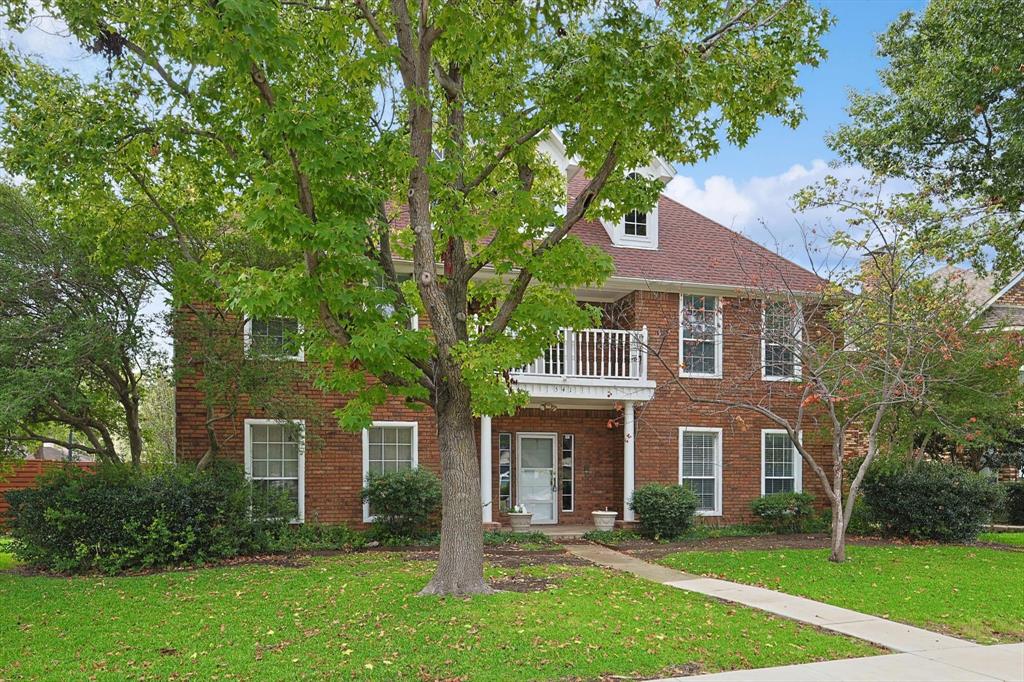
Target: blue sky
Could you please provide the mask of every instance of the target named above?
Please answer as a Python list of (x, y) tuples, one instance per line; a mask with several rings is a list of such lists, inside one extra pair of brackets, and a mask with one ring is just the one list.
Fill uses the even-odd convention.
[(691, 177), (700, 184), (713, 175), (728, 176), (741, 183), (755, 176), (769, 176), (779, 174), (795, 163), (808, 163), (816, 159), (830, 160), (833, 156), (825, 144), (824, 137), (846, 119), (845, 110), (848, 90), (876, 89), (878, 85), (877, 70), (883, 64), (875, 55), (875, 36), (883, 31), (905, 10), (922, 10), (926, 4), (923, 0), (834, 0), (820, 3), (835, 17), (836, 23), (824, 41), (829, 54), (826, 62), (816, 69), (805, 68), (800, 75), (799, 83), (806, 90), (801, 100), (806, 112), (806, 119), (795, 131), (773, 120), (766, 121), (762, 131), (743, 149), (727, 144), (717, 156), (702, 164), (678, 169), (680, 173)]

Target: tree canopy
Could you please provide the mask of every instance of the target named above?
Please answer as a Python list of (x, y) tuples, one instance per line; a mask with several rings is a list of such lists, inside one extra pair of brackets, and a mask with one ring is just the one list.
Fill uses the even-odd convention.
[(74, 447), (108, 461), (121, 461), (126, 453), (133, 464), (139, 465), (143, 443), (139, 423), (140, 379), (156, 356), (152, 343), (152, 331), (141, 310), (151, 290), (148, 281), (130, 266), (107, 272), (90, 261), (90, 249), (75, 241), (73, 232), (58, 218), (34, 204), (22, 190), (0, 183), (0, 438), (10, 445), (51, 441), (70, 446), (69, 429), (79, 435)]
[(969, 257), (981, 264), (995, 251), (995, 266), (1005, 280), (1024, 267), (1024, 46), (1020, 26), (1020, 3), (1013, 0), (931, 0), (920, 14), (904, 13), (878, 40), (878, 54), (888, 62), (880, 72), (881, 90), (851, 94), (849, 109), (851, 120), (830, 137), (830, 143), (844, 161), (861, 164), (880, 176), (906, 178), (957, 213), (958, 220), (948, 222), (948, 246), (953, 262)]
[[(551, 2), (356, 0), (350, 3), (252, 0), (146, 4), (81, 0), (47, 0), (41, 4), (63, 17), (77, 39), (110, 59), (107, 75), (87, 83), (8, 52), (0, 65), (6, 109), (0, 135), (4, 163), (59, 200), (66, 211), (107, 226), (94, 236), (101, 253), (165, 265), (176, 304), (211, 298), (253, 316), (289, 315), (300, 320), (306, 357), (320, 367), (319, 386), (349, 397), (339, 416), (344, 427), (360, 428), (390, 395), (436, 412), (445, 497), (439, 570), (428, 592), (483, 592), (479, 479), (472, 415), (510, 413), (527, 399), (507, 378), (508, 370), (535, 359), (561, 328), (593, 323), (597, 311), (576, 305), (573, 289), (599, 283), (611, 273), (610, 258), (570, 234), (583, 217), (619, 220), (629, 209), (651, 207), (659, 193), (656, 178), (627, 176), (657, 156), (671, 163), (692, 163), (717, 152), (719, 135), (742, 146), (768, 115), (794, 126), (801, 118), (797, 70), (824, 57), (819, 38), (831, 20), (805, 0), (718, 1), (556, 0)], [(538, 146), (557, 133), (573, 168), (583, 169), (581, 189), (567, 197), (566, 174)], [(24, 23), (29, 2), (6, 0), (12, 24)], [(407, 322), (417, 312), (424, 324), (416, 330)]]

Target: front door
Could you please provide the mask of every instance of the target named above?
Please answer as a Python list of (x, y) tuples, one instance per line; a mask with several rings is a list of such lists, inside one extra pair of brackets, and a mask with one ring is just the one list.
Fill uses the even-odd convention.
[(532, 524), (550, 524), (557, 523), (557, 476), (555, 446), (557, 434), (538, 434), (524, 433), (518, 435), (518, 469), (517, 502), (533, 514)]

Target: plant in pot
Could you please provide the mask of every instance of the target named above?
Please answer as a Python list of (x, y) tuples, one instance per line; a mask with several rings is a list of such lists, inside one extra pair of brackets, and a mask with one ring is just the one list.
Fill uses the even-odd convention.
[(618, 512), (614, 511), (609, 511), (606, 506), (605, 510), (596, 510), (592, 512), (592, 516), (596, 530), (601, 531), (613, 531), (615, 522)]
[(526, 533), (530, 531), (532, 517), (532, 513), (527, 510), (525, 506), (520, 504), (512, 507), (508, 512), (511, 527), (513, 532), (520, 533)]

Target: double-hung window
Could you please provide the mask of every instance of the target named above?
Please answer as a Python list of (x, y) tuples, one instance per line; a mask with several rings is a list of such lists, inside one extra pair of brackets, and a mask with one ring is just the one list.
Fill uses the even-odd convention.
[[(416, 422), (374, 422), (371, 427), (363, 430), (363, 466), (364, 480), (374, 475), (381, 475), (416, 468), (418, 464), (418, 426)], [(364, 520), (371, 521), (373, 516), (368, 503), (364, 507)]]
[(762, 495), (786, 492), (802, 492), (802, 458), (788, 433), (784, 430), (768, 429), (762, 431)]
[[(630, 210), (625, 215), (623, 221), (623, 230), (625, 237), (646, 238), (648, 235), (648, 217), (647, 213), (636, 210)], [(631, 173), (626, 177), (631, 180), (641, 177), (636, 173)]]
[(799, 378), (801, 374), (799, 347), (803, 332), (802, 312), (800, 306), (786, 301), (769, 301), (764, 303), (762, 323), (762, 377), (766, 380), (794, 380)]
[(722, 433), (721, 428), (679, 427), (679, 481), (681, 485), (692, 490), (696, 495), (698, 502), (697, 513), (703, 515), (716, 516), (722, 514)]
[(300, 328), (297, 319), (285, 317), (269, 317), (260, 319), (255, 318), (247, 320), (244, 330), (245, 349), (248, 355), (284, 359), (303, 360), (304, 354), (299, 341)]
[(294, 421), (259, 419), (246, 419), (245, 423), (244, 442), (245, 471), (252, 483), (255, 510), (271, 510), (282, 502), (289, 506), (286, 514), (296, 522), (304, 521), (304, 421)]
[(693, 377), (720, 378), (722, 374), (722, 317), (719, 297), (698, 295), (680, 295), (680, 376)]

